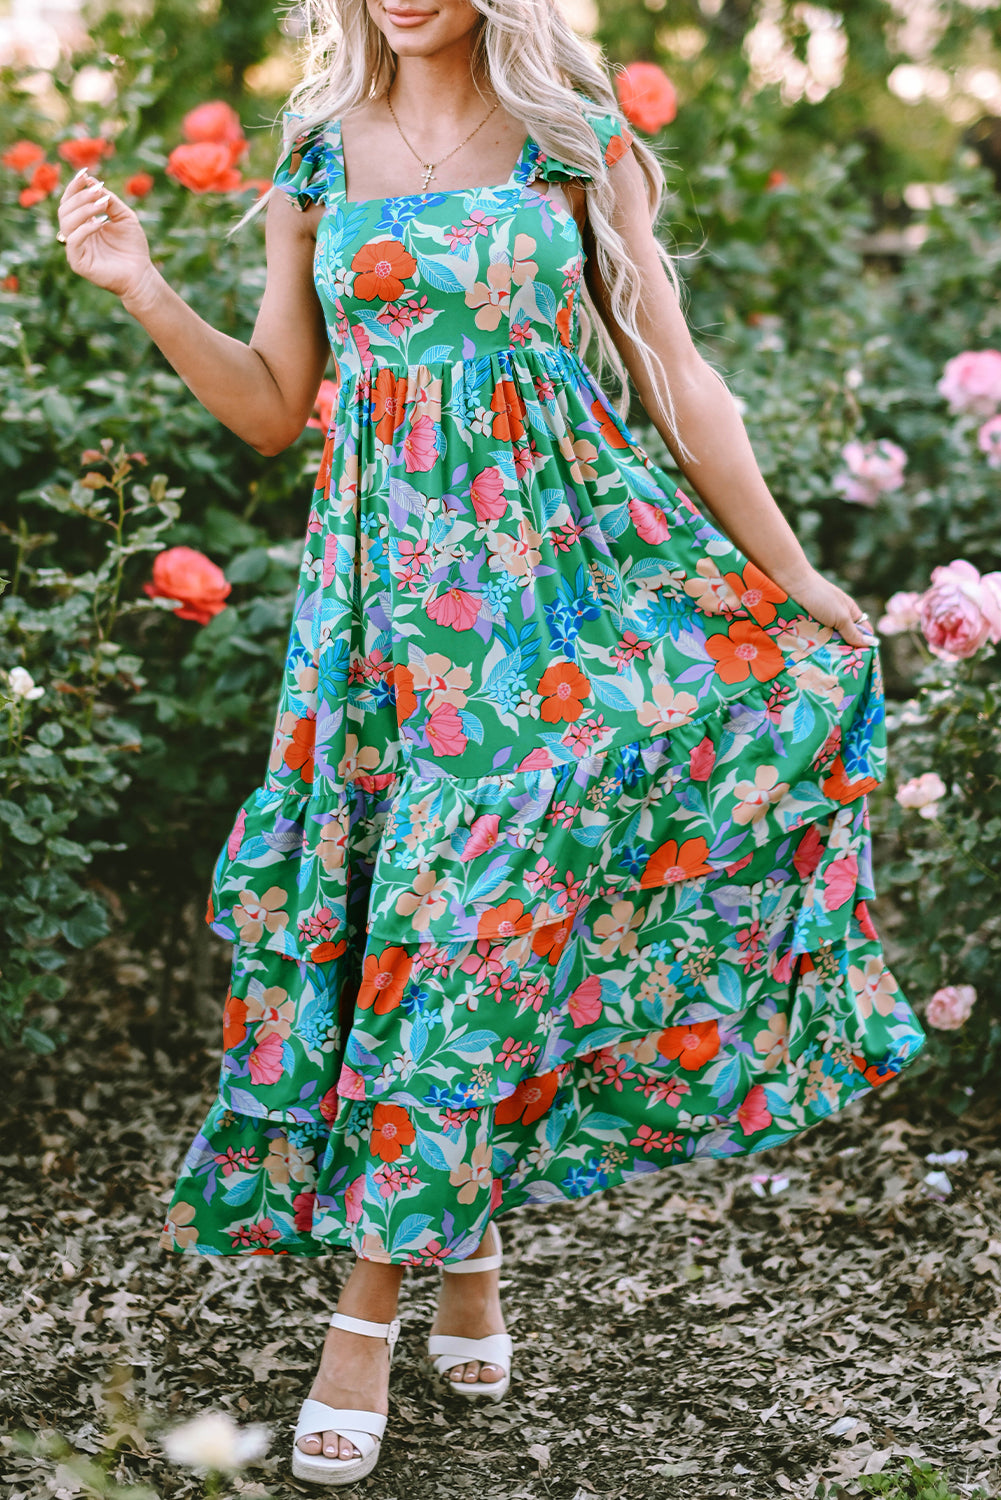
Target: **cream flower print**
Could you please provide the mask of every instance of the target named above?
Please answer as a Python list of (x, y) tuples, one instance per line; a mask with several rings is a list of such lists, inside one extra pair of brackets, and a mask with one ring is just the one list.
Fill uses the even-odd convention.
[(248, 1023), (257, 1023), (258, 1029), (255, 1035), (255, 1043), (259, 1043), (267, 1036), (273, 1034), (284, 1040), (291, 1035), (291, 1024), (295, 1016), (295, 1002), (289, 999), (287, 991), (277, 986), (261, 990), (258, 995), (251, 993), (246, 1000), (246, 1019)]
[(345, 736), (345, 750), (337, 769), (337, 776), (346, 781), (356, 780), (360, 776), (371, 774), (377, 767), (381, 758), (379, 750), (373, 746), (359, 747), (357, 736), (349, 731)]
[(270, 1141), (268, 1154), (263, 1165), (273, 1185), (286, 1184), (291, 1181), (302, 1182), (312, 1179), (313, 1173), (311, 1164), (315, 1154), (311, 1148), (302, 1149), (293, 1145), (283, 1136), (279, 1136)]
[(698, 699), (693, 695), (683, 691), (676, 691), (668, 682), (654, 684), (652, 691), (654, 702), (645, 701), (640, 707), (637, 715), (641, 723), (656, 730), (671, 729), (690, 721), (698, 706)]
[(734, 788), (736, 803), (733, 812), (734, 821), (742, 825), (757, 823), (789, 790), (788, 783), (778, 781), (778, 767), (770, 765), (756, 768), (754, 781), (742, 780), (737, 782)]
[(637, 930), (641, 925), (645, 915), (645, 908), (636, 909), (631, 901), (624, 900), (613, 903), (610, 913), (599, 916), (594, 924), (594, 935), (602, 939), (598, 952), (605, 957), (611, 957), (618, 953), (625, 955), (634, 950), (638, 941)]
[(496, 330), (502, 318), (507, 312), (510, 298), (511, 266), (504, 262), (493, 262), (487, 267), (486, 283), (478, 282), (464, 294), (467, 307), (478, 309), (474, 318), (475, 326), (488, 331)]
[(427, 706), (430, 713), (443, 704), (450, 703), (457, 709), (464, 707), (467, 700), (465, 690), (471, 687), (472, 681), (470, 670), (466, 667), (454, 665), (449, 658), (439, 653), (430, 653), (421, 660), (415, 660), (411, 668), (414, 690), (428, 693)]
[(479, 1190), (483, 1188), (489, 1188), (492, 1178), (491, 1168), (493, 1149), (489, 1144), (479, 1143), (473, 1148), (470, 1162), (462, 1161), (450, 1172), (449, 1181), (452, 1186), (458, 1187), (457, 1200), (463, 1204), (473, 1202)]
[(300, 716), (291, 710), (287, 710), (278, 715), (276, 722), (269, 762), (269, 769), (274, 772), (281, 771), (284, 766), (284, 751), (291, 742), (294, 729)]
[(536, 243), (534, 238), (520, 231), (514, 238), (513, 254), (512, 278), (516, 285), (521, 286), (527, 281), (534, 280), (538, 272), (538, 264), (530, 258), (535, 253)]
[(344, 867), (346, 856), (348, 836), (348, 823), (346, 815), (334, 814), (321, 828), (316, 853), (326, 872), (330, 874)]
[(446, 884), (444, 880), (438, 881), (432, 871), (423, 871), (415, 877), (412, 890), (400, 894), (396, 902), (396, 911), (401, 915), (412, 917), (412, 925), (419, 931), (423, 932), (446, 910), (447, 897), (444, 891)]
[(573, 458), (571, 465), (571, 472), (574, 478), (579, 482), (594, 480), (598, 475), (593, 461), (598, 457), (598, 450), (594, 443), (585, 438), (574, 439), (572, 446)]
[(418, 366), (411, 388), (410, 396), (413, 402), (413, 417), (428, 416), (435, 422), (440, 422), (442, 410), (441, 402), (442, 392), (442, 381), (440, 377), (433, 377), (426, 366)]
[(281, 909), (287, 900), (287, 892), (278, 886), (272, 886), (259, 897), (249, 890), (241, 890), (240, 900), (233, 908), (233, 918), (240, 931), (240, 940), (245, 943), (255, 944), (260, 942), (265, 930), (272, 934), (288, 926), (289, 914)]
[(713, 615), (736, 612), (740, 607), (740, 599), (710, 557), (701, 557), (696, 566), (696, 576), (687, 579), (684, 586), (685, 591), (705, 614)]
[(183, 1250), (188, 1248), (197, 1242), (199, 1232), (192, 1222), (196, 1216), (195, 1206), (182, 1201), (172, 1205), (167, 1214), (166, 1221), (161, 1239), (161, 1247), (168, 1249), (177, 1248)]
[(491, 551), (490, 566), (502, 568), (512, 575), (529, 581), (541, 561), (541, 551), (542, 535), (534, 530), (523, 517), (519, 524), (516, 538), (501, 532), (487, 538), (487, 545)]
[(844, 699), (844, 688), (833, 674), (824, 671), (818, 666), (811, 662), (797, 666), (794, 670), (801, 689), (808, 690), (831, 703), (839, 709)]
[(864, 970), (855, 965), (849, 965), (848, 976), (854, 992), (859, 1013), (867, 1021), (875, 1011), (883, 1018), (893, 1013), (896, 1001), (896, 987), (893, 977), (886, 969), (881, 959), (874, 954), (867, 958)]
[(789, 1064), (788, 1035), (788, 1016), (778, 1011), (770, 1017), (765, 1029), (757, 1033), (754, 1039), (755, 1050), (763, 1056), (763, 1065), (769, 1072)]

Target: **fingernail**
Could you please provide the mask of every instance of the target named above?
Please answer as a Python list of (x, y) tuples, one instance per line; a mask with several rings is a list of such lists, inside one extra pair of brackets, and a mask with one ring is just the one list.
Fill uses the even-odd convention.
[(87, 169), (84, 167), (80, 167), (71, 179), (71, 183), (76, 181), (87, 173)]
[(107, 205), (110, 201), (110, 193), (106, 193), (95, 202), (95, 207), (99, 208)]

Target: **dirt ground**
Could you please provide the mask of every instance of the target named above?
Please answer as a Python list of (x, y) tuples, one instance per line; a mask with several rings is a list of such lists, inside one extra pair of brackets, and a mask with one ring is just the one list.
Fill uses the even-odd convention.
[[(905, 1454), (935, 1462), (957, 1493), (1001, 1494), (1001, 1320), (1001, 1109), (979, 1108), (958, 1120), (925, 1104), (913, 1082), (870, 1097), (775, 1154), (676, 1167), (572, 1206), (519, 1211), (505, 1218), (507, 1260), (502, 1288), (517, 1357), (507, 1402), (484, 1411), (428, 1389), (420, 1365), (437, 1282), (433, 1273), (407, 1275), (402, 1295), (403, 1336), (394, 1368), (388, 1434), (376, 1473), (349, 1493), (371, 1500), (711, 1500), (856, 1496), (859, 1475), (893, 1471)], [(209, 1100), (217, 1064), (215, 1018), (177, 1019), (171, 1044), (134, 1018), (142, 1009), (135, 964), (64, 1011), (67, 1038), (53, 1057), (9, 1059), (0, 1109), (0, 1411), (7, 1425), (0, 1454), (9, 1500), (90, 1495), (78, 1466), (89, 1454), (107, 1473), (106, 1494), (135, 1483), (164, 1498), (202, 1494), (201, 1479), (166, 1462), (157, 1435), (207, 1406), (272, 1426), (270, 1455), (217, 1492), (253, 1500), (320, 1492), (290, 1479), (288, 1428), (306, 1388), (347, 1257), (305, 1262), (256, 1258), (221, 1262), (161, 1256), (155, 1241), (178, 1161)], [(927, 1183), (928, 1155), (958, 1149), (969, 1158), (945, 1169), (951, 1185)]]

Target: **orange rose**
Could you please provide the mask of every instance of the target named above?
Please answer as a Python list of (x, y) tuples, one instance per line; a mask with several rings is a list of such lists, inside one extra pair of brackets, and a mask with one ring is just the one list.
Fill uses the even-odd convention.
[(151, 598), (164, 598), (179, 601), (179, 606), (174, 612), (178, 617), (205, 624), (225, 607), (224, 600), (231, 591), (231, 586), (220, 569), (202, 553), (183, 545), (161, 551), (154, 560), (152, 582), (144, 584), (144, 592)]
[(366, 301), (393, 301), (403, 293), (405, 280), (416, 271), (416, 262), (399, 241), (389, 239), (363, 246), (352, 259), (351, 269), (357, 273), (353, 285), (354, 296)]
[(511, 1123), (520, 1119), (525, 1126), (531, 1124), (549, 1110), (558, 1087), (558, 1077), (556, 1071), (522, 1080), (513, 1093), (498, 1103), (494, 1111), (495, 1121), (499, 1124)]
[(591, 693), (590, 681), (572, 662), (556, 662), (549, 666), (540, 679), (538, 689), (544, 700), (540, 711), (542, 719), (548, 723), (575, 722), (584, 713), (584, 701)]
[(413, 956), (403, 947), (389, 946), (378, 955), (370, 954), (365, 957), (361, 983), (356, 1001), (361, 1009), (373, 1008), (375, 1015), (383, 1015), (400, 1006), (413, 964)]
[(26, 188), (22, 189), (19, 195), (19, 205), (26, 207), (32, 206), (47, 197), (59, 183), (61, 173), (57, 165), (42, 161), (34, 170)]
[(660, 1036), (657, 1042), (657, 1049), (667, 1060), (678, 1060), (682, 1068), (692, 1071), (700, 1068), (718, 1054), (720, 1043), (717, 1021), (711, 1020), (668, 1028)]
[(59, 156), (77, 171), (81, 169), (92, 169), (98, 165), (104, 157), (108, 157), (114, 153), (114, 147), (110, 141), (100, 137), (77, 137), (61, 142), (57, 148)]
[(636, 62), (625, 67), (616, 79), (617, 92), (623, 112), (631, 123), (648, 133), (655, 133), (675, 119), (677, 114), (677, 93), (671, 81), (658, 65), (645, 62)]
[(727, 634), (715, 634), (707, 637), (706, 648), (710, 655), (716, 659), (716, 674), (726, 683), (730, 685), (746, 681), (751, 673), (759, 682), (769, 681), (781, 673), (785, 665), (782, 653), (772, 638), (753, 621), (739, 620), (730, 626)]
[(659, 846), (649, 858), (642, 874), (640, 884), (643, 889), (674, 883), (712, 873), (712, 867), (706, 863), (709, 851), (705, 838), (694, 838), (686, 841), (679, 846), (677, 841), (672, 839)]
[(141, 171), (129, 177), (124, 186), (124, 190), (129, 196), (140, 199), (146, 196), (154, 187), (154, 178), (148, 173)]
[(402, 1106), (380, 1103), (375, 1105), (373, 1112), (370, 1145), (372, 1152), (385, 1162), (394, 1161), (401, 1155), (403, 1146), (411, 1144), (415, 1139), (415, 1130), (407, 1110)]
[(230, 164), (234, 164), (246, 151), (247, 144), (239, 117), (235, 110), (225, 101), (213, 100), (197, 107), (186, 114), (182, 122), (182, 134), (186, 142), (196, 144), (206, 143), (222, 145), (227, 149)]
[(241, 175), (233, 168), (231, 151), (225, 144), (212, 142), (201, 142), (181, 145), (171, 151), (165, 171), (180, 184), (197, 193), (231, 191), (241, 186)]
[(0, 157), (0, 161), (5, 167), (17, 171), (25, 171), (42, 160), (45, 154), (43, 148), (36, 143), (26, 140), (20, 140), (7, 149)]

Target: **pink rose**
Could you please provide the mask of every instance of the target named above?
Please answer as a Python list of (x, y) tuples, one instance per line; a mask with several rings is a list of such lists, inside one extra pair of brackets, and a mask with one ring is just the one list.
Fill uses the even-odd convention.
[(920, 600), (920, 627), (932, 652), (943, 660), (954, 661), (974, 656), (989, 640), (996, 644), (1001, 640), (1001, 572), (981, 576), (976, 568), (965, 560), (957, 560), (948, 565), (935, 568), (932, 573), (932, 584)]
[(182, 122), (182, 133), (186, 142), (220, 144), (226, 147), (232, 165), (246, 152), (247, 144), (238, 114), (229, 104), (221, 100), (213, 100), (197, 107), (186, 114)]
[(841, 452), (847, 471), (834, 477), (834, 489), (848, 501), (870, 506), (874, 505), (881, 494), (895, 491), (902, 487), (907, 458), (903, 449), (891, 441), (885, 439), (866, 443), (856, 440), (847, 443)]
[(928, 819), (935, 817), (938, 812), (938, 804), (942, 797), (946, 795), (947, 787), (936, 772), (927, 772), (903, 783), (896, 792), (896, 799), (899, 805), (905, 808), (918, 810), (921, 817)]
[(154, 560), (152, 581), (144, 584), (144, 592), (150, 597), (177, 600), (180, 606), (173, 612), (180, 618), (207, 624), (212, 617), (222, 611), (231, 588), (220, 568), (199, 551), (182, 545), (161, 551)]
[(1001, 405), (1001, 351), (991, 349), (979, 351), (965, 351), (948, 361), (937, 387), (938, 392), (947, 400), (952, 413), (966, 413), (987, 417), (993, 416)]
[(338, 383), (329, 379), (323, 379), (321, 383), (314, 404), (314, 414), (308, 421), (306, 425), (320, 430), (326, 435), (330, 428), (333, 412), (337, 401), (339, 388)]
[(978, 445), (980, 449), (987, 457), (988, 465), (993, 469), (1001, 468), (1001, 415), (996, 415), (988, 420), (981, 428), (978, 435)]
[(916, 592), (901, 591), (894, 594), (888, 599), (884, 613), (878, 622), (877, 629), (880, 633), (890, 635), (898, 634), (917, 629), (920, 622), (920, 607), (921, 595)]
[(969, 1017), (977, 997), (975, 988), (971, 985), (950, 985), (937, 990), (927, 1004), (925, 1014), (928, 1024), (937, 1029), (952, 1030), (960, 1028)]
[(623, 68), (616, 78), (616, 88), (622, 110), (629, 122), (648, 133), (655, 133), (676, 118), (678, 105), (676, 91), (671, 81), (658, 65), (645, 62), (634, 62)]
[(773, 1117), (767, 1107), (764, 1085), (758, 1084), (750, 1089), (737, 1111), (737, 1116), (744, 1134), (749, 1135), (770, 1125)]

